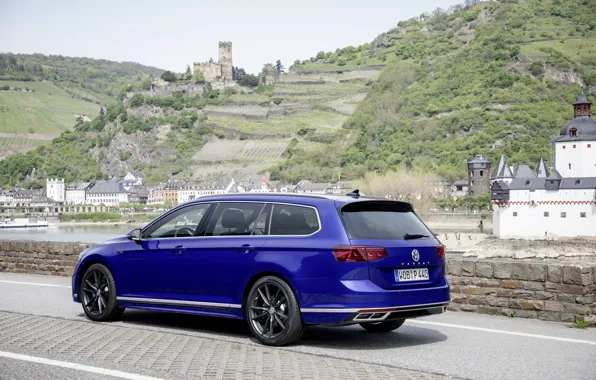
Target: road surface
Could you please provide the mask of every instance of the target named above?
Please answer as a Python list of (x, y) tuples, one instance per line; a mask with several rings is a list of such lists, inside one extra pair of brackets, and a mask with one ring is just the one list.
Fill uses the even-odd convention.
[(80, 304), (71, 301), (70, 278), (0, 273), (0, 379), (133, 379), (142, 380), (199, 378), (238, 379), (283, 378), (292, 379), (325, 378), (350, 379), (436, 379), (451, 378), (474, 379), (593, 379), (596, 372), (596, 329), (574, 329), (565, 324), (523, 319), (450, 312), (440, 315), (408, 321), (394, 333), (377, 335), (366, 332), (358, 326), (337, 328), (315, 327), (308, 329), (300, 343), (291, 347), (277, 348), (261, 346), (251, 336), (245, 324), (240, 321), (144, 311), (127, 310), (119, 323), (92, 323), (85, 318)]

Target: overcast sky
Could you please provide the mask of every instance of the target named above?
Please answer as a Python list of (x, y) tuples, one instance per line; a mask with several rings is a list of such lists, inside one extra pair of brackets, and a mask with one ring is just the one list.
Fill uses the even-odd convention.
[(369, 42), (379, 34), (395, 26), (398, 22), (440, 7), (446, 9), (458, 0), (322, 0), (279, 1), (259, 0), (246, 1), (234, 0), (101, 0), (0, 0), (0, 52), (57, 54), (136, 62), (178, 72), (184, 71), (187, 64), (213, 59), (218, 60), (218, 41), (232, 41), (234, 66), (243, 67), (249, 72), (258, 73), (264, 63), (273, 63), (279, 58), (287, 68), (297, 59), (307, 59), (321, 50), (328, 51), (341, 47)]

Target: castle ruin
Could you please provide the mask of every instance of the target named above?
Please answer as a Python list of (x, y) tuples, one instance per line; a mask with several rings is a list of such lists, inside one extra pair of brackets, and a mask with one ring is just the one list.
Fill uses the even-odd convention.
[(224, 85), (232, 83), (233, 74), (232, 53), (232, 42), (225, 42), (219, 41), (219, 59), (217, 63), (212, 60), (205, 62), (197, 63), (193, 63), (193, 73), (198, 69), (202, 72), (206, 82), (213, 84), (222, 84)]

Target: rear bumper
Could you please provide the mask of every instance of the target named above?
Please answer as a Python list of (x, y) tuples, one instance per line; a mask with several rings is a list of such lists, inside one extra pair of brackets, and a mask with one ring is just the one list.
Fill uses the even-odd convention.
[(392, 290), (385, 290), (368, 281), (347, 281), (342, 283), (346, 288), (346, 294), (329, 295), (301, 294), (301, 311), (304, 324), (331, 324), (340, 325), (407, 318), (414, 318), (443, 313), (450, 302), (450, 287), (444, 278), (438, 286), (414, 289)]

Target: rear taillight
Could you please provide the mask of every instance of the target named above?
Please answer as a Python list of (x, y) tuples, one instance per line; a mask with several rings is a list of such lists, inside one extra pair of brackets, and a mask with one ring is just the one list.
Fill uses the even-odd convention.
[(443, 245), (438, 245), (436, 248), (436, 253), (439, 257), (444, 258), (445, 258), (445, 246)]
[(379, 260), (388, 256), (386, 249), (382, 247), (349, 246), (339, 246), (332, 249), (335, 258), (339, 262), (370, 262)]

